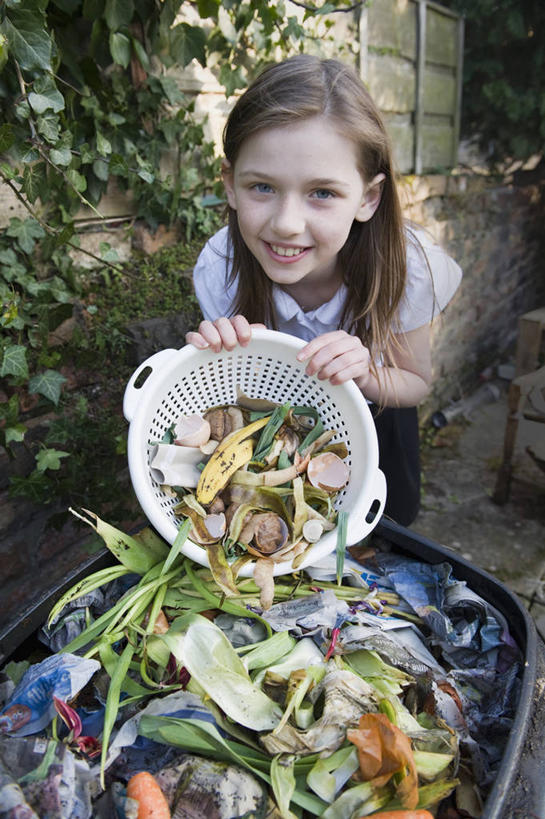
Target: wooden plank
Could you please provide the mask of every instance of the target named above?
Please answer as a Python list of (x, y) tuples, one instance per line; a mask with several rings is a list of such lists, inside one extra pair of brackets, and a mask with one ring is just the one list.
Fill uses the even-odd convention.
[(368, 56), (368, 84), (369, 92), (382, 112), (408, 113), (414, 109), (416, 78), (414, 66), (406, 60), (387, 55), (378, 55), (370, 52)]
[(454, 134), (452, 125), (449, 121), (442, 122), (437, 118), (432, 119), (427, 117), (423, 119), (422, 128), (422, 171), (434, 172), (443, 171), (450, 166)]
[(383, 118), (387, 132), (391, 140), (392, 144), (395, 167), (397, 171), (403, 174), (410, 173), (413, 169), (414, 147), (414, 127), (412, 121), (412, 116), (409, 112), (408, 114), (384, 114)]
[(464, 35), (465, 37), (464, 17), (458, 18), (457, 35), (457, 61), (455, 74), (456, 78), (456, 100), (454, 118), (454, 133), (452, 163), (455, 167), (458, 163), (458, 148), (460, 140), (462, 99), (463, 79)]
[(457, 31), (458, 23), (457, 19), (439, 12), (436, 7), (428, 6), (426, 40), (426, 60), (455, 68), (457, 63), (458, 54), (457, 43)]
[(417, 33), (418, 52), (416, 74), (415, 125), (414, 154), (414, 173), (418, 175), (422, 173), (423, 167), (423, 132), (422, 128), (423, 124), (424, 108), (423, 102), (424, 88), (424, 76), (426, 56), (425, 47), (427, 38), (426, 37), (427, 8), (425, 0), (418, 0)]
[(516, 350), (515, 378), (533, 371), (538, 365), (542, 339), (545, 329), (545, 308), (541, 308), (522, 315), (518, 320), (518, 336)]
[(359, 47), (358, 62), (358, 69), (361, 80), (367, 85), (368, 81), (368, 11), (367, 6), (359, 9), (358, 26)]
[(457, 97), (457, 89), (456, 78), (450, 69), (443, 69), (439, 67), (431, 65), (427, 65), (424, 72), (422, 101), (424, 113), (429, 114), (439, 114), (448, 116), (454, 119)]
[(369, 43), (378, 48), (386, 49), (398, 55), (416, 61), (417, 49), (416, 14), (416, 3), (405, 0), (380, 0), (370, 4), (368, 12), (368, 35)]

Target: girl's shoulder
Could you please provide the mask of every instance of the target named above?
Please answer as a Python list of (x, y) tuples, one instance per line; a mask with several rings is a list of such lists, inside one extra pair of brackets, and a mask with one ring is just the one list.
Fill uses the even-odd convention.
[(459, 287), (462, 277), (461, 267), (434, 240), (425, 229), (408, 226), (406, 230), (407, 248), (407, 279), (405, 293), (399, 308), (399, 323), (401, 332), (407, 332), (429, 323), (446, 307)]
[(230, 314), (236, 288), (229, 281), (230, 266), (229, 259), (228, 227), (224, 227), (211, 237), (206, 243), (202, 249), (193, 270), (193, 281), (195, 293), (205, 318), (211, 320)]
[(228, 227), (224, 226), (208, 239), (201, 251), (198, 258), (197, 265), (202, 259), (209, 263), (214, 263), (218, 260), (223, 263), (224, 269), (226, 260), (229, 256), (228, 249)]

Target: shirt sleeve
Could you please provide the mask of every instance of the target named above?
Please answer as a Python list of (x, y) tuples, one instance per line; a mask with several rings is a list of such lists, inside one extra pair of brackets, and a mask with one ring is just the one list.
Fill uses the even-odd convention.
[(398, 332), (408, 332), (430, 323), (448, 305), (459, 286), (462, 278), (461, 268), (442, 248), (437, 245), (422, 231), (417, 233), (409, 232), (407, 239), (407, 285), (398, 311)]
[(212, 321), (223, 316), (230, 316), (236, 294), (236, 285), (227, 286), (230, 269), (230, 263), (227, 253), (227, 227), (224, 227), (209, 240), (201, 251), (193, 271), (193, 281), (195, 293), (205, 319)]

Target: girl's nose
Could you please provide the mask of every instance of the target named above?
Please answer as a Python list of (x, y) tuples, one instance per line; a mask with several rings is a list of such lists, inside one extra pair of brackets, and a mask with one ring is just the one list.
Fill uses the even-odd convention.
[(303, 208), (298, 198), (291, 196), (286, 196), (279, 199), (271, 219), (271, 226), (277, 235), (285, 237), (301, 234), (304, 230), (305, 226), (305, 222)]

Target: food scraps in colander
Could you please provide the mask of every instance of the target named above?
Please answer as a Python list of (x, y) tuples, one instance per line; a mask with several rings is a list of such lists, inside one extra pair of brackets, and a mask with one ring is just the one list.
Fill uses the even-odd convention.
[(255, 578), (261, 579), (261, 601), (265, 608), (269, 601), (274, 563), (291, 560), (294, 571), (301, 564), (308, 548), (336, 525), (338, 515), (333, 504), (339, 491), (349, 482), (350, 470), (344, 459), (348, 453), (345, 443), (330, 443), (337, 430), (325, 430), (316, 410), (310, 406), (274, 405), (267, 410), (254, 411), (243, 395), (239, 405), (227, 405), (211, 408), (202, 415), (183, 416), (172, 426), (162, 442), (155, 444), (151, 452), (150, 467), (153, 478), (181, 499), (173, 511), (181, 518), (191, 520), (191, 538), (206, 550), (213, 576), (226, 592), (232, 595), (235, 587), (234, 578), (241, 565), (252, 559), (256, 560)]

